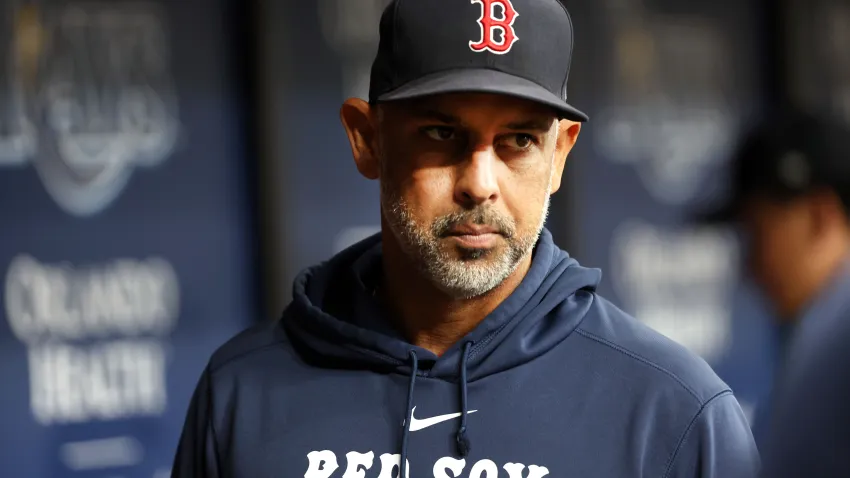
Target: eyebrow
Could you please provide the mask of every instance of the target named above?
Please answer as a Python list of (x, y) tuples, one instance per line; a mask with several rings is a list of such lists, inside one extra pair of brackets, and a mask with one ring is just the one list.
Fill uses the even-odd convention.
[(548, 132), (551, 128), (551, 123), (552, 122), (540, 119), (532, 119), (532, 120), (510, 123), (505, 128), (518, 131), (527, 131)]
[[(516, 131), (527, 131), (548, 132), (551, 128), (551, 122), (543, 119), (530, 119), (506, 124), (505, 128)], [(414, 113), (417, 117), (438, 121), (442, 123), (453, 125), (462, 125), (463, 123), (459, 118), (453, 115), (436, 110), (430, 109), (415, 109)]]
[(414, 115), (422, 119), (434, 120), (440, 122), (448, 124), (457, 125), (461, 124), (462, 122), (458, 117), (432, 109), (417, 109), (414, 110)]

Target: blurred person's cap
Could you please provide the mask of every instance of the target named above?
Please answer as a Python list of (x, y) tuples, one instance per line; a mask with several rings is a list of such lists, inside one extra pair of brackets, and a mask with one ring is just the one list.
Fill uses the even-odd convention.
[(567, 103), (567, 85), (573, 50), (573, 29), (570, 15), (560, 0), (393, 0), (383, 13), (380, 24), (380, 41), (377, 55), (372, 66), (369, 99), (370, 103), (417, 98), (438, 94), (468, 92), (504, 94), (537, 102), (552, 107), (564, 118), (576, 121), (587, 121), (589, 116)]
[(732, 222), (738, 218), (746, 200), (755, 196), (766, 197), (779, 200), (789, 200), (820, 190), (831, 190), (840, 197), (846, 209), (850, 212), (850, 131), (842, 122), (826, 116), (818, 116), (798, 111), (786, 112), (771, 117), (750, 130), (743, 136), (732, 158), (732, 184), (731, 193), (725, 202), (715, 209), (697, 215), (697, 221), (703, 223), (715, 223)]

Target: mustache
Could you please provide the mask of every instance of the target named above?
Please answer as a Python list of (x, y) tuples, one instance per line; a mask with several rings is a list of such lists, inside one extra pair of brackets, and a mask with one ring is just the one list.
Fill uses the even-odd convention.
[(507, 238), (512, 238), (516, 232), (513, 222), (496, 211), (491, 208), (476, 208), (471, 210), (459, 211), (442, 216), (435, 220), (432, 226), (432, 231), (436, 237), (448, 237), (452, 228), (461, 225), (466, 225), (471, 224), (490, 227), (494, 229), (501, 235)]

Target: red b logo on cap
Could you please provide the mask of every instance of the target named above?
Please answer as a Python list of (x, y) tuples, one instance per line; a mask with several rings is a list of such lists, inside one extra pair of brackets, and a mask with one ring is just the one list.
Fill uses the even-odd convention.
[[(487, 50), (495, 54), (506, 54), (518, 39), (513, 24), (518, 15), (510, 0), (471, 0), (472, 3), (480, 3), (482, 7), (482, 14), (478, 21), (481, 31), (481, 40), (477, 42), (470, 41), (469, 46), (474, 52), (481, 52)], [(496, 42), (494, 32), (500, 29), (502, 34), (501, 42)], [(503, 13), (501, 18), (496, 17), (496, 6), (501, 6)]]

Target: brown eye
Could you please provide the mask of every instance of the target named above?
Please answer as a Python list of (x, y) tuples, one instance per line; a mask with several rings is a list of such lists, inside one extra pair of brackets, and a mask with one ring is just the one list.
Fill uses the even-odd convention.
[(455, 131), (452, 127), (436, 126), (430, 126), (432, 127), (427, 127), (422, 130), (424, 134), (433, 139), (437, 141), (447, 141), (451, 140), (455, 138)]
[(520, 133), (507, 137), (505, 141), (505, 145), (513, 149), (520, 150), (526, 150), (532, 147), (535, 143), (535, 138), (528, 134), (524, 134)]

